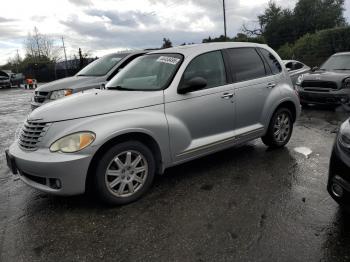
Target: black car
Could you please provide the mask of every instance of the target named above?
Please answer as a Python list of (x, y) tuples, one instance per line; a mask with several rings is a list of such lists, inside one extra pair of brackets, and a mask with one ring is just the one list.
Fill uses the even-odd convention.
[(350, 200), (350, 119), (347, 119), (341, 126), (334, 145), (333, 150), (331, 157), (329, 171), (329, 175), (327, 188), (329, 193), (335, 201), (342, 205), (349, 206)]
[(319, 68), (314, 68), (312, 72), (299, 76), (296, 82), (296, 88), (299, 94), (301, 105), (306, 106), (309, 104), (321, 104), (334, 107), (343, 104), (350, 105), (350, 52), (344, 52), (342, 53), (337, 53), (333, 55)]

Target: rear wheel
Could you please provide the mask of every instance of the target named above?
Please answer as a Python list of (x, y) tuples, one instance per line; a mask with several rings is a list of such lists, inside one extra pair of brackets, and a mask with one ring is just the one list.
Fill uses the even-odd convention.
[(137, 141), (128, 141), (116, 145), (107, 151), (102, 157), (98, 163), (95, 178), (96, 191), (102, 201), (112, 205), (126, 204), (134, 201), (141, 197), (151, 186), (155, 175), (155, 161), (151, 150), (143, 144)]
[(263, 138), (262, 136), (262, 140), (264, 144), (270, 147), (274, 147), (276, 148), (285, 146), (289, 141), (292, 134), (293, 126), (293, 122), (292, 115), (289, 109), (285, 108), (279, 108), (273, 115), (271, 120), (269, 126), (267, 133)]

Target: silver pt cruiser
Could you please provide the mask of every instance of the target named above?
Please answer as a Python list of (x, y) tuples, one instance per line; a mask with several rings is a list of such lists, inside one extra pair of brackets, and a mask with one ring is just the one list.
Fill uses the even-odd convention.
[(156, 51), (137, 58), (129, 64), (107, 84), (107, 90), (92, 90), (50, 103), (35, 110), (30, 114), (25, 122), (19, 137), (6, 152), (8, 164), (13, 173), (19, 173), (20, 178), (30, 186), (49, 193), (61, 195), (69, 195), (80, 194), (91, 189), (104, 201), (111, 204), (124, 204), (136, 200), (149, 189), (156, 174), (162, 174), (165, 169), (208, 154), (261, 137), (265, 144), (272, 147), (282, 147), (288, 142), (291, 136), (294, 123), (300, 112), (299, 100), (292, 86), (291, 80), (278, 55), (267, 46), (250, 43), (213, 43), (179, 47)]

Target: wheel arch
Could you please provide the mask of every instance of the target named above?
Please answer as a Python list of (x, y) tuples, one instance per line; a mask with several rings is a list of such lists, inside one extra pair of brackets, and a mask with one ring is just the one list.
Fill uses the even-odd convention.
[(295, 104), (295, 103), (290, 100), (286, 100), (281, 102), (275, 107), (275, 108), (272, 112), (272, 113), (269, 118), (269, 124), (270, 122), (272, 117), (277, 110), (281, 108), (285, 108), (289, 109), (292, 115), (293, 123), (296, 121), (297, 117), (297, 108)]
[(118, 143), (129, 141), (137, 141), (142, 143), (146, 146), (151, 150), (155, 157), (156, 165), (156, 174), (162, 174), (164, 170), (163, 163), (162, 155), (160, 147), (156, 140), (150, 135), (139, 131), (135, 132), (131, 132), (118, 135), (108, 140), (103, 144), (99, 148), (95, 153), (89, 165), (85, 185), (86, 191), (91, 191), (91, 186), (93, 181), (93, 177), (96, 171), (97, 164), (97, 160), (108, 150), (113, 146)]

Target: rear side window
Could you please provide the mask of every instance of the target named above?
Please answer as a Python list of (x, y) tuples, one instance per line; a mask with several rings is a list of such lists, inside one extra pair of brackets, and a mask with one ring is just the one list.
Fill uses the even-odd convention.
[(294, 66), (294, 70), (298, 70), (303, 68), (303, 64), (296, 62)]
[(266, 76), (266, 72), (264, 63), (260, 56), (254, 48), (235, 48), (233, 49), (228, 49), (227, 52), (230, 61), (233, 77), (237, 82), (245, 81), (260, 78)]
[(281, 72), (282, 70), (282, 68), (280, 64), (276, 58), (268, 51), (266, 49), (260, 48), (260, 50), (265, 59), (269, 66), (273, 74), (277, 74)]
[(195, 77), (201, 77), (207, 80), (207, 84), (206, 88), (208, 88), (225, 85), (226, 83), (226, 73), (222, 55), (220, 51), (215, 51), (200, 55), (196, 57), (190, 62), (185, 71), (183, 75), (183, 80), (182, 78), (181, 84), (185, 84), (191, 79)]
[(291, 72), (292, 71), (294, 70), (293, 63), (294, 62), (290, 62), (285, 65), (285, 66), (288, 70), (289, 68)]

